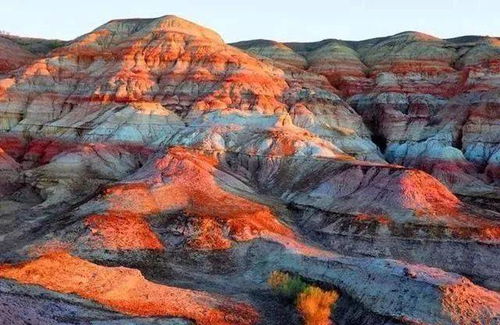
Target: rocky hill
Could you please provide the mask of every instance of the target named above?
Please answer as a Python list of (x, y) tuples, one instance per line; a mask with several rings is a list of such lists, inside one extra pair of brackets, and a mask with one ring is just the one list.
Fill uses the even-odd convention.
[(69, 42), (0, 36), (0, 323), (13, 324), (192, 324), (301, 324), (306, 313), (272, 289), (266, 280), (278, 271), (322, 289), (335, 291), (340, 298), (326, 313), (334, 324), (495, 324), (500, 320), (500, 139), (500, 38), (472, 36), (444, 40), (412, 31), (358, 42), (332, 39), (314, 43), (282, 43), (264, 40), (246, 41), (228, 45), (216, 32), (174, 16), (156, 18), (113, 20)]

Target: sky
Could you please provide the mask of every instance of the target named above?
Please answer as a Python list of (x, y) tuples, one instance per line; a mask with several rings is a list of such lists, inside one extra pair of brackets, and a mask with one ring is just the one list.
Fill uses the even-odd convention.
[(465, 35), (479, 35), (500, 36), (500, 0), (301, 0), (173, 0), (0, 0), (0, 29), (16, 35), (69, 40), (88, 32), (112, 19), (123, 18), (150, 18), (173, 14), (215, 30), (228, 42), (260, 38), (281, 41), (316, 41), (328, 38), (335, 38), (347, 40), (357, 40), (390, 35), (409, 30), (422, 32), (443, 38)]

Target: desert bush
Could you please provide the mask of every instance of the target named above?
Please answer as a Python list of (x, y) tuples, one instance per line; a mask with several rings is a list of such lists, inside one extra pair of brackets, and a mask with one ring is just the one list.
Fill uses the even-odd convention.
[(268, 284), (282, 295), (290, 299), (295, 299), (300, 292), (304, 291), (307, 285), (299, 276), (291, 276), (286, 273), (278, 271), (273, 271), (268, 279)]
[(300, 293), (306, 289), (307, 285), (300, 277), (296, 276), (295, 277), (291, 277), (290, 279), (285, 285), (281, 287), (281, 291), (283, 295), (291, 299), (296, 299), (296, 298), (299, 294)]
[(335, 291), (325, 291), (320, 288), (313, 286), (309, 286), (297, 296), (297, 308), (303, 317), (305, 325), (331, 325), (330, 317), (332, 306), (339, 298), (339, 294)]
[(268, 284), (274, 289), (276, 289), (282, 285), (290, 280), (290, 276), (286, 273), (279, 271), (273, 271), (270, 275), (267, 281)]
[(317, 286), (306, 282), (299, 276), (293, 276), (287, 273), (279, 271), (273, 271), (269, 277), (267, 283), (282, 296), (295, 301), (296, 306), (302, 317), (305, 325), (331, 325), (330, 316), (333, 305), (339, 299), (339, 293), (334, 290), (324, 290)]

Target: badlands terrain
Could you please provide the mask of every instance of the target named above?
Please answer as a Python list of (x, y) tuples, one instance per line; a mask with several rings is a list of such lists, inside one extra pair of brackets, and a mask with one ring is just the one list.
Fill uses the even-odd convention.
[[(69, 42), (0, 35), (0, 324), (495, 324), (500, 324), (500, 39), (496, 37), (468, 36), (445, 40), (413, 31), (357, 42), (332, 39), (309, 43), (282, 43), (263, 39), (226, 44), (216, 32), (174, 16), (156, 18), (113, 20)], [(317, 291), (330, 294), (323, 304), (303, 304), (306, 295)], [(307, 307), (324, 316), (321, 321), (310, 320)], [(303, 288), (288, 296), (292, 282)]]

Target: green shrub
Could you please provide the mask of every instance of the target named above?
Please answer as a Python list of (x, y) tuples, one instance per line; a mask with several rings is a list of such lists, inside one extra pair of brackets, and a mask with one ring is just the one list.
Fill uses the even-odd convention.
[(299, 293), (305, 290), (307, 284), (302, 280), (300, 276), (291, 276), (283, 272), (275, 271), (271, 273), (267, 283), (281, 295), (293, 300), (295, 300)]
[(273, 271), (266, 282), (280, 295), (295, 302), (297, 309), (301, 315), (305, 325), (332, 325), (330, 317), (332, 309), (339, 298), (339, 293), (335, 290), (324, 290), (316, 285), (307, 283), (299, 276), (292, 276), (287, 273), (279, 271)]

